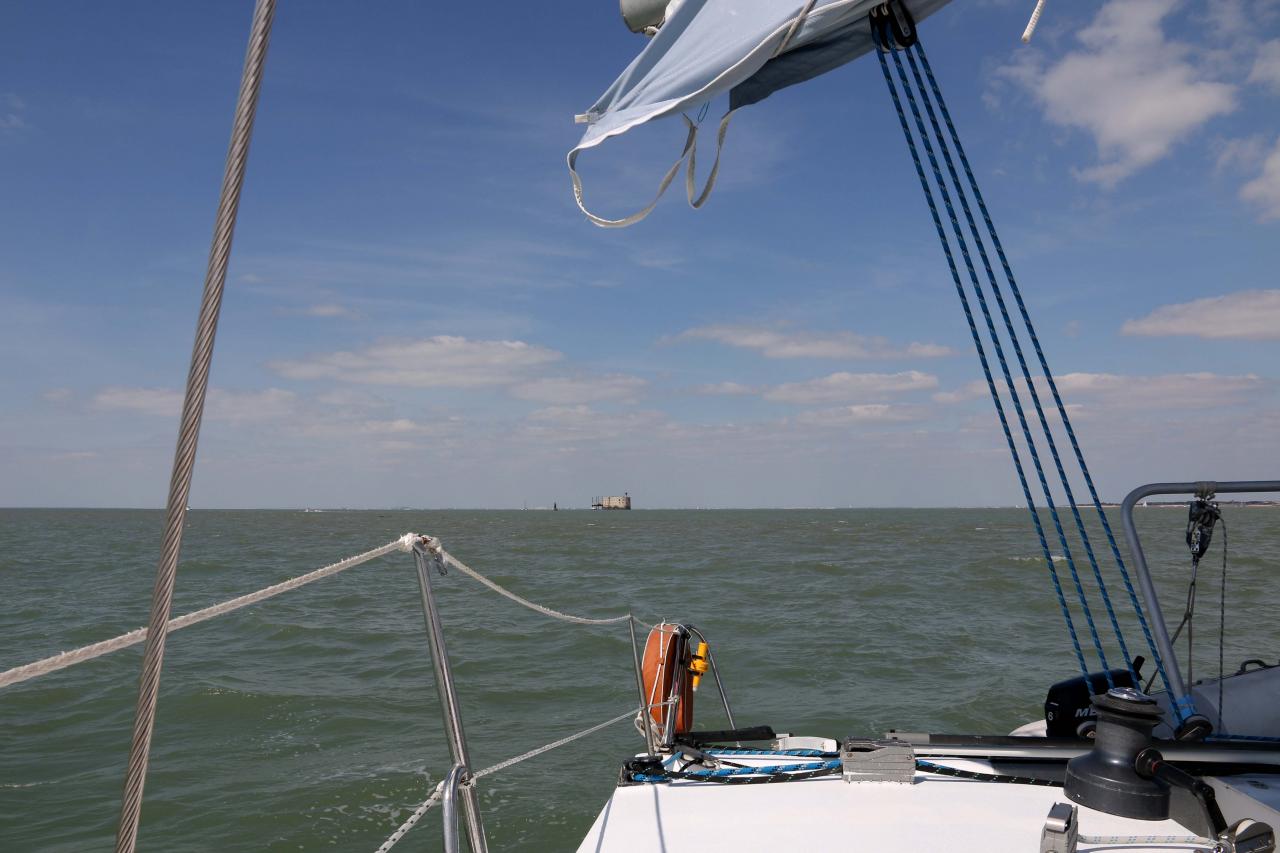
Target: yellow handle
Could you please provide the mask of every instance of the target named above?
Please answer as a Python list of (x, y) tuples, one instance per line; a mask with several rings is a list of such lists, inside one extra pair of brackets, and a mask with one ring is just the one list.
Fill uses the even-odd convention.
[(708, 654), (708, 644), (705, 642), (699, 642), (696, 652), (691, 657), (689, 667), (689, 671), (693, 674), (692, 683), (692, 690), (696, 692), (699, 686), (701, 678), (708, 670), (709, 666), (707, 658)]

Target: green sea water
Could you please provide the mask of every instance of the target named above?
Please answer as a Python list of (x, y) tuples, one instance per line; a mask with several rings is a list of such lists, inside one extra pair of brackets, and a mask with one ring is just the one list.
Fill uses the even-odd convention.
[[(899, 729), (1001, 734), (1041, 715), (1045, 688), (1078, 668), (1025, 510), (839, 510), (563, 512), (445, 511), (195, 511), (190, 513), (174, 611), (177, 615), (281, 580), (415, 531), (439, 536), (457, 557), (523, 595), (569, 613), (693, 621), (711, 641), (739, 724), (834, 737)], [(397, 553), (227, 617), (174, 633), (169, 640), (140, 836), (143, 851), (374, 850), (449, 769), (412, 558)], [(626, 628), (588, 628), (549, 621), (452, 572), (436, 583), (474, 763), (481, 768), (618, 714), (637, 702)], [(142, 654), (140, 646), (0, 692), (0, 851), (83, 851), (111, 849)], [(120, 633), (145, 623), (163, 514), (137, 510), (0, 510), (0, 670)], [(612, 791), (621, 761), (642, 743), (626, 722), (480, 782), (480, 797), (493, 850), (573, 850)], [(1231, 671), (1243, 658), (1279, 656), (1280, 508), (1227, 508), (1231, 550), (1226, 655)], [(1185, 591), (1184, 511), (1152, 508), (1137, 514), (1168, 615), (1176, 621)], [(1218, 541), (1203, 567), (1196, 674), (1217, 672)], [(440, 850), (439, 812), (432, 812), (396, 849)], [(697, 713), (699, 727), (723, 726), (712, 689), (703, 689)], [(1135, 652), (1146, 649), (1125, 605), (1121, 623)]]

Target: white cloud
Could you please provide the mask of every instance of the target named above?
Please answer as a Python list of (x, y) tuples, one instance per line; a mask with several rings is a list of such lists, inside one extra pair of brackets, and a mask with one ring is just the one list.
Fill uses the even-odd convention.
[(760, 389), (731, 381), (717, 383), (710, 383), (697, 386), (692, 390), (697, 394), (719, 396), (740, 396), (758, 393)]
[(563, 354), (553, 350), (519, 341), (484, 341), (444, 335), (415, 341), (381, 342), (358, 352), (343, 351), (317, 355), (301, 360), (285, 360), (268, 363), (268, 367), (286, 377), (301, 380), (334, 379), (346, 382), (409, 387), (474, 387), (510, 384), (521, 380), (531, 369), (559, 360)]
[(644, 379), (627, 375), (615, 374), (601, 377), (546, 377), (527, 380), (512, 386), (510, 393), (520, 399), (549, 404), (564, 405), (610, 400), (633, 400), (649, 384)]
[[(454, 418), (425, 423), (407, 418), (363, 419), (357, 416), (352, 418), (352, 411), (327, 419), (320, 417), (306, 420), (297, 430), (298, 434), (314, 438), (341, 438), (386, 439), (381, 446), (385, 449), (404, 449), (409, 446), (404, 440), (417, 437), (442, 435), (461, 425), (461, 420)], [(400, 442), (393, 447), (389, 446), (396, 442)]]
[(1162, 26), (1163, 20), (1177, 5), (1176, 0), (1111, 0), (1100, 10), (1090, 25), (1076, 35), (1082, 47), (1043, 68), (1034, 61), (1021, 61), (1001, 69), (1002, 76), (1023, 85), (1042, 103), (1048, 120), (1062, 126), (1083, 129), (1094, 136), (1102, 162), (1078, 172), (1078, 178), (1109, 187), (1167, 155), (1173, 146), (1211, 119), (1236, 109), (1235, 86), (1207, 79), (1190, 46), (1166, 39)]
[(916, 406), (898, 406), (887, 404), (863, 404), (803, 412), (796, 416), (796, 421), (805, 425), (827, 427), (838, 427), (864, 423), (890, 423), (917, 420), (924, 416), (924, 409)]
[(1245, 137), (1216, 140), (1214, 146), (1217, 152), (1215, 167), (1218, 171), (1231, 170), (1250, 170), (1257, 167), (1265, 157), (1267, 141), (1263, 134), (1256, 134)]
[(344, 306), (334, 303), (323, 303), (313, 305), (303, 309), (302, 313), (306, 316), (322, 318), (327, 318), (348, 317), (353, 316), (353, 312)]
[(522, 436), (544, 442), (565, 442), (615, 440), (630, 437), (651, 440), (671, 424), (665, 413), (654, 411), (638, 411), (619, 413), (606, 413), (595, 410), (584, 404), (569, 406), (551, 406), (532, 412), (519, 432)]
[(108, 387), (97, 393), (92, 400), (95, 408), (106, 410), (122, 410), (157, 416), (176, 416), (180, 411), (184, 395), (171, 389), (151, 388)]
[(73, 395), (71, 389), (63, 387), (48, 389), (41, 394), (42, 399), (48, 402), (57, 403), (61, 403), (69, 401)]
[(604, 415), (583, 404), (571, 406), (553, 406), (536, 410), (528, 415), (528, 419), (532, 421), (555, 422), (580, 423), (587, 419), (595, 417), (604, 417)]
[(26, 106), (23, 100), (13, 93), (0, 93), (0, 131), (18, 131), (28, 127), (21, 114)]
[(1243, 186), (1240, 191), (1241, 199), (1258, 205), (1261, 209), (1261, 219), (1266, 220), (1280, 219), (1280, 138), (1278, 138), (1274, 148), (1264, 161), (1261, 174)]
[[(206, 398), (206, 415), (207, 419), (235, 422), (247, 422), (273, 420), (288, 417), (296, 411), (297, 397), (291, 392), (274, 388), (256, 392), (235, 392), (211, 388)], [(171, 389), (112, 386), (101, 390), (93, 398), (93, 407), (106, 411), (128, 411), (151, 416), (175, 417), (180, 414), (183, 398), (183, 393)]]
[[(1228, 375), (1206, 372), (1151, 375), (1124, 375), (1101, 373), (1074, 372), (1055, 376), (1056, 383), (1071, 416), (1086, 412), (1157, 409), (1200, 409), (1246, 402), (1267, 391), (1273, 383), (1255, 374)], [(986, 381), (973, 381), (954, 391), (932, 395), (934, 400), (941, 403), (956, 403), (988, 397)], [(1056, 410), (1044, 377), (1035, 377), (1035, 384), (1046, 413), (1053, 415)], [(1025, 380), (1019, 378), (1015, 384), (1024, 400), (1028, 399)], [(996, 383), (1002, 397), (1007, 397), (1007, 385), (1001, 380)]]
[[(1209, 339), (1280, 340), (1280, 289), (1246, 291), (1163, 306), (1158, 308), (1145, 317), (1124, 322), (1121, 333), (1128, 335), (1155, 336), (1186, 335)], [(1276, 173), (1280, 177), (1280, 164)]]
[(788, 331), (759, 327), (727, 325), (708, 325), (687, 330), (675, 337), (679, 340), (707, 340), (739, 348), (754, 350), (766, 357), (779, 359), (792, 358), (859, 359), (911, 357), (938, 357), (952, 354), (949, 348), (931, 343), (912, 343), (904, 348), (894, 348), (883, 337), (865, 336), (846, 331), (823, 333)]
[(1280, 38), (1263, 43), (1259, 49), (1253, 66), (1247, 79), (1251, 83), (1256, 83), (1267, 87), (1276, 94), (1280, 94)]
[(939, 383), (935, 376), (917, 371), (907, 371), (891, 374), (838, 372), (822, 378), (780, 385), (764, 391), (764, 398), (771, 401), (804, 404), (832, 403), (881, 396), (885, 394), (935, 388)]
[(1069, 373), (1056, 378), (1064, 399), (1083, 398), (1097, 401), (1101, 409), (1188, 408), (1203, 408), (1234, 402), (1241, 402), (1262, 391), (1269, 383), (1257, 375), (1224, 375), (1205, 372), (1148, 376), (1128, 376), (1111, 374)]

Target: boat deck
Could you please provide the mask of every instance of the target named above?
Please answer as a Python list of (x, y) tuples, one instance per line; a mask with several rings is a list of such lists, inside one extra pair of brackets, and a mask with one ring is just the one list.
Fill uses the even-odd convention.
[[(835, 849), (861, 851), (948, 851), (952, 853), (990, 853), (994, 851), (1038, 851), (1048, 812), (1055, 803), (1067, 801), (1062, 788), (971, 780), (916, 772), (913, 783), (869, 782), (846, 783), (838, 775), (777, 783), (737, 785), (689, 781), (619, 786), (579, 847), (580, 853), (618, 853), (622, 851), (670, 851)], [(1137, 838), (1160, 836), (1190, 839), (1195, 834), (1174, 820), (1142, 821), (1123, 818), (1081, 807), (1078, 814), (1080, 835)], [(1209, 850), (1205, 845), (1108, 842), (1078, 844), (1078, 851), (1129, 851)], [(1008, 767), (994, 767), (987, 761), (930, 757), (930, 761), (955, 768), (986, 773), (1009, 773)], [(1249, 797), (1249, 816), (1265, 820), (1280, 818), (1280, 814)], [(735, 761), (772, 764), (796, 759), (768, 755)]]

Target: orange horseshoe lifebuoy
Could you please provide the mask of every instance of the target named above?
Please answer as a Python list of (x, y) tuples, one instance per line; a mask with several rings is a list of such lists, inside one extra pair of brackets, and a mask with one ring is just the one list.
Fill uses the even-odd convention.
[(651, 719), (661, 733), (666, 724), (671, 706), (664, 704), (672, 696), (673, 686), (678, 680), (678, 694), (674, 710), (676, 715), (674, 733), (683, 733), (691, 730), (693, 714), (693, 690), (692, 679), (687, 672), (688, 633), (682, 626), (664, 622), (654, 627), (647, 638), (641, 664), (642, 683)]

